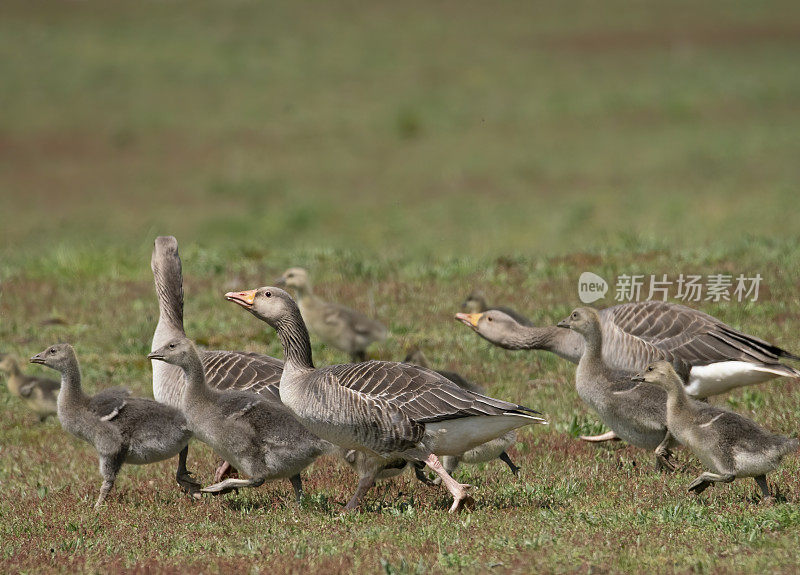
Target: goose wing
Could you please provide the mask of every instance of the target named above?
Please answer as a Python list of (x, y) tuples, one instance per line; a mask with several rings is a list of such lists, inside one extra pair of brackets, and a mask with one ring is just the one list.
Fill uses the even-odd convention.
[(767, 342), (734, 329), (708, 314), (680, 305), (652, 300), (651, 302), (623, 304), (602, 310), (601, 317), (605, 325), (604, 336), (610, 339), (609, 344), (613, 347), (627, 348), (627, 352), (653, 353), (653, 349), (658, 350), (665, 359), (682, 362), (691, 366), (700, 366), (723, 361), (740, 361), (763, 364), (778, 364), (781, 357), (795, 358), (792, 354)]
[(200, 352), (208, 384), (212, 387), (222, 390), (230, 389), (245, 390), (264, 395), (268, 395), (279, 400), (279, 384), (283, 369), (283, 361), (268, 356), (249, 352), (235, 351), (224, 351), (215, 350)]
[(335, 384), (345, 388), (353, 394), (353, 401), (369, 404), (384, 404), (388, 410), (400, 413), (412, 421), (421, 424), (472, 416), (517, 415), (544, 421), (535, 410), (513, 403), (495, 399), (461, 388), (450, 380), (431, 370), (412, 365), (392, 362), (370, 361), (361, 363), (334, 366), (323, 369)]

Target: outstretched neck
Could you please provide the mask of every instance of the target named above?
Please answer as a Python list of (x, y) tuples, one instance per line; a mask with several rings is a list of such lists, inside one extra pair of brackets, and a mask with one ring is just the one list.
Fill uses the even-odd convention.
[(314, 370), (309, 334), (298, 308), (292, 305), (291, 312), (280, 320), (275, 327), (283, 348), (285, 364), (287, 368), (306, 370)]
[(84, 394), (81, 384), (81, 373), (79, 365), (77, 361), (73, 361), (61, 371), (61, 386), (57, 401), (58, 412), (62, 412), (64, 410), (83, 406), (88, 404), (89, 398)]
[(579, 356), (578, 346), (574, 342), (575, 338), (570, 330), (553, 326), (539, 327), (521, 326), (511, 337), (511, 344), (516, 346), (509, 349), (538, 349), (553, 352), (564, 358), (576, 361)]
[(691, 404), (679, 377), (673, 376), (666, 387), (667, 395), (667, 416), (668, 420), (678, 417), (682, 414), (689, 414), (694, 412), (694, 408)]
[(154, 350), (169, 339), (184, 334), (183, 317), (183, 294), (181, 261), (176, 257), (174, 258), (163, 258), (153, 265), (154, 281), (159, 303), (159, 319), (153, 342)]

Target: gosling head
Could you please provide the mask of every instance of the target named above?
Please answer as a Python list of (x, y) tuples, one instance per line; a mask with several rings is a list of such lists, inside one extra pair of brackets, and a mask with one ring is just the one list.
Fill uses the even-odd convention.
[(30, 358), (30, 363), (39, 364), (44, 365), (58, 371), (63, 372), (77, 362), (74, 350), (70, 344), (64, 343), (59, 343), (52, 346)]
[(468, 296), (462, 304), (462, 309), (469, 314), (474, 314), (482, 312), (486, 309), (486, 302), (484, 294), (481, 291), (475, 290)]
[(11, 355), (6, 353), (0, 353), (0, 372), (7, 373), (12, 373), (14, 361)]
[(574, 309), (569, 316), (558, 323), (557, 327), (567, 328), (571, 329), (585, 336), (588, 336), (599, 332), (600, 324), (599, 313), (592, 308), (586, 307), (582, 307)]
[(294, 288), (294, 289), (303, 290), (307, 288), (309, 284), (308, 272), (304, 268), (294, 267), (286, 270), (278, 280), (276, 280), (276, 286)]
[(505, 342), (514, 332), (522, 327), (519, 323), (510, 316), (503, 312), (496, 310), (490, 310), (480, 313), (456, 313), (455, 319), (465, 324), (482, 337), (491, 342), (502, 347), (506, 347)]
[(227, 300), (239, 305), (274, 328), (277, 328), (281, 321), (294, 312), (296, 305), (288, 293), (280, 288), (267, 286), (248, 291), (234, 292), (228, 292), (225, 296)]
[(631, 381), (651, 383), (668, 390), (676, 386), (682, 387), (682, 383), (680, 378), (670, 363), (664, 360), (660, 360), (649, 364), (642, 372), (631, 377)]
[(148, 354), (147, 359), (162, 361), (181, 367), (186, 367), (198, 357), (193, 343), (188, 338), (182, 337), (178, 337), (172, 339), (160, 348)]

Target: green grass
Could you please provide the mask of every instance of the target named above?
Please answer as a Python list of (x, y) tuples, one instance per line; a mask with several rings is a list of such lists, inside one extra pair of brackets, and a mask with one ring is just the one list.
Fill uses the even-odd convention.
[[(701, 468), (686, 452), (680, 453), (681, 469), (670, 477), (653, 473), (649, 456), (628, 446), (589, 446), (573, 438), (602, 428), (573, 391), (574, 367), (550, 355), (494, 349), (451, 318), (474, 286), (545, 325), (563, 318), (577, 303), (576, 279), (587, 269), (611, 280), (620, 274), (759, 273), (764, 277), (759, 301), (696, 304), (726, 322), (798, 353), (800, 324), (800, 234), (796, 210), (800, 149), (800, 6), (792, 2), (610, 2), (599, 3), (358, 3), (4, 2), (0, 12), (0, 348), (27, 358), (55, 341), (70, 341), (80, 354), (87, 390), (120, 384), (150, 396), (149, 342), (158, 316), (148, 262), (155, 235), (176, 234), (184, 261), (187, 332), (205, 347), (282, 354), (273, 331), (220, 298), (226, 290), (268, 284), (290, 265), (308, 266), (322, 296), (367, 311), (390, 326), (392, 337), (372, 351), (376, 358), (401, 359), (409, 345), (419, 344), (437, 367), (459, 371), (500, 396), (543, 410), (553, 425), (523, 432), (511, 455), (524, 470), (515, 481), (501, 463), (461, 468), (461, 478), (479, 486), (476, 511), (451, 518), (445, 493), (403, 478), (377, 486), (360, 515), (339, 514), (357, 479), (331, 459), (320, 459), (305, 475), (308, 500), (297, 509), (288, 482), (192, 503), (174, 486), (172, 463), (125, 468), (102, 514), (90, 511), (99, 486), (94, 453), (51, 421), (40, 426), (7, 391), (0, 390), (0, 571), (417, 572), (462, 570), (468, 572), (796, 572), (800, 528), (800, 460), (791, 457), (771, 479), (782, 501), (770, 509), (758, 507), (755, 485), (743, 480), (690, 498), (684, 490)], [(778, 432), (796, 435), (800, 409), (800, 381), (782, 380), (715, 399)], [(188, 462), (204, 483), (212, 479), (214, 455), (196, 444)], [(313, 341), (316, 364), (341, 363), (346, 357)]]

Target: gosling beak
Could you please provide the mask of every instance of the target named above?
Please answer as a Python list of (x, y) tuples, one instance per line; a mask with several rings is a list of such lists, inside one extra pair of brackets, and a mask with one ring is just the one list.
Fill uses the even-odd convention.
[(280, 287), (282, 288), (286, 286), (286, 279), (282, 276), (281, 276), (274, 281), (273, 285), (276, 287)]
[(29, 362), (35, 364), (45, 364), (45, 361), (43, 356), (42, 353), (40, 353), (30, 358)]
[(569, 318), (565, 318), (557, 323), (557, 327), (566, 328), (570, 328)]
[(644, 382), (645, 380), (644, 375), (640, 373), (637, 373), (631, 377), (631, 381), (636, 382)]
[(161, 360), (161, 361), (165, 360), (163, 353), (159, 350), (156, 351), (154, 351), (147, 355), (147, 358), (151, 360)]
[(455, 313), (455, 319), (474, 329), (477, 329), (479, 320), (483, 314), (481, 313), (474, 313), (470, 314), (464, 313)]
[(236, 303), (244, 308), (249, 310), (252, 309), (256, 293), (256, 290), (248, 290), (250, 291), (230, 292), (226, 293), (225, 296), (226, 300)]

